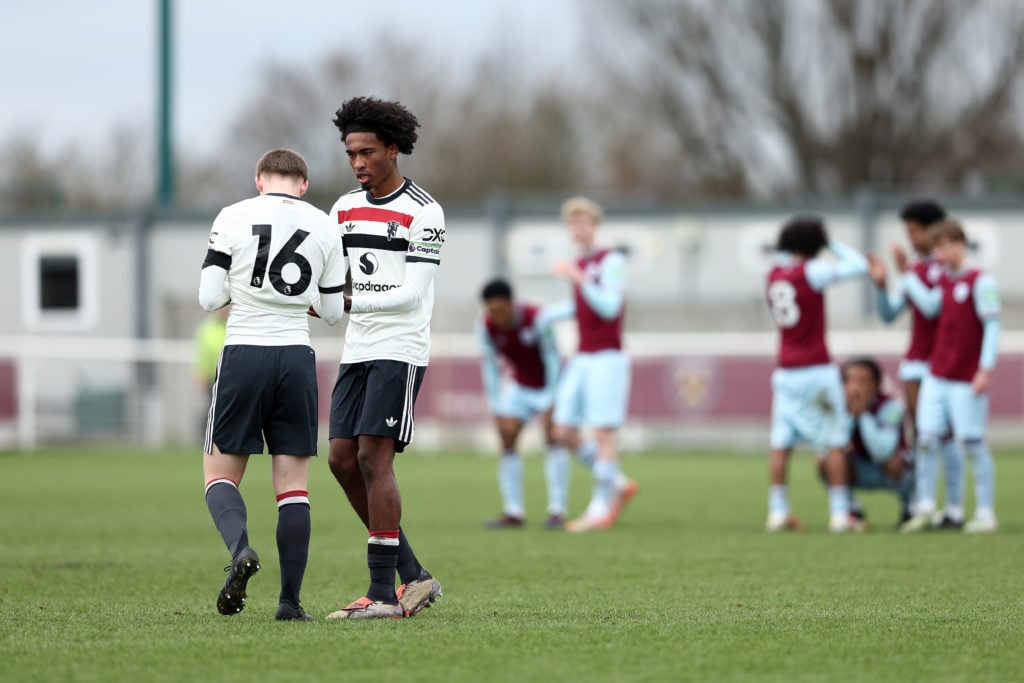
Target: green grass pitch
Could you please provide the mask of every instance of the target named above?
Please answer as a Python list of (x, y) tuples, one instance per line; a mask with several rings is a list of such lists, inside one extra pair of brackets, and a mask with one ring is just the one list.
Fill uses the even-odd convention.
[[(312, 623), (276, 623), (273, 619), (279, 585), (274, 533), (276, 511), (265, 457), (254, 457), (242, 489), (249, 507), (250, 539), (261, 555), (264, 570), (250, 582), (248, 607), (236, 617), (219, 616), (214, 605), (228, 557), (204, 506), (199, 455), (187, 450), (136, 453), (89, 450), (0, 455), (0, 680), (9, 681), (510, 681), (986, 681), (1024, 679), (1022, 575), (1024, 518), (1024, 456), (997, 454), (1001, 531), (985, 538), (940, 531), (911, 537), (895, 534), (896, 502), (883, 494), (863, 495), (873, 528), (866, 534), (841, 537), (826, 534), (826, 495), (813, 476), (810, 456), (798, 456), (791, 465), (793, 508), (811, 527), (803, 534), (769, 535), (762, 531), (766, 494), (766, 458), (720, 453), (649, 453), (625, 457), (625, 469), (641, 483), (640, 493), (613, 531), (575, 536), (544, 530), (541, 457), (526, 459), (530, 526), (518, 531), (486, 532), (480, 522), (498, 511), (494, 459), (471, 454), (399, 456), (398, 472), (406, 513), (404, 525), (419, 556), (443, 583), (445, 596), (413, 619), (370, 622), (327, 622), (321, 617), (362, 594), (367, 584), (364, 534), (321, 458), (313, 463), (311, 556), (304, 588), (304, 606), (318, 619)], [(579, 513), (588, 496), (588, 477), (575, 465), (571, 508)]]

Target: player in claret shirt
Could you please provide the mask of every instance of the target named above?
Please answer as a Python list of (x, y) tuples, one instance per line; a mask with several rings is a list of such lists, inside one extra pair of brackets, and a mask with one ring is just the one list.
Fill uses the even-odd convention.
[[(502, 501), (502, 516), (486, 523), (487, 528), (498, 529), (523, 527), (525, 508), (522, 484), (523, 466), (517, 447), (518, 438), (525, 424), (534, 416), (540, 416), (547, 445), (545, 465), (548, 499), (546, 528), (559, 530), (564, 526), (570, 474), (569, 456), (565, 448), (555, 440), (551, 411), (561, 363), (553, 331), (540, 306), (515, 300), (510, 284), (498, 278), (486, 284), (481, 294), (486, 314), (477, 322), (476, 330), (482, 353), (481, 365), (482, 379), (503, 448), (498, 470), (499, 487)], [(502, 361), (508, 367), (508, 376), (502, 378)]]
[[(904, 407), (898, 399), (882, 392), (882, 371), (874, 359), (864, 357), (848, 361), (841, 366), (847, 408), (852, 417), (852, 430), (847, 455), (847, 462), (851, 488), (872, 490), (885, 489), (893, 491), (899, 496), (901, 505), (901, 522), (910, 516), (909, 510), (914, 490), (913, 467), (909, 460), (904, 430)], [(857, 531), (867, 527), (863, 512), (851, 497), (851, 523)]]
[[(776, 246), (778, 258), (767, 279), (767, 301), (770, 313), (780, 333), (778, 365), (772, 376), (772, 413), (768, 531), (802, 528), (801, 522), (790, 512), (787, 487), (788, 460), (793, 448), (801, 442), (809, 443), (822, 461), (823, 472), (828, 483), (829, 529), (838, 533), (849, 530), (849, 493), (844, 453), (849, 437), (849, 417), (846, 410), (839, 368), (832, 362), (826, 343), (825, 288), (831, 284), (867, 274), (866, 257), (849, 247), (829, 240), (822, 220), (814, 216), (794, 217), (782, 227)], [(818, 258), (819, 253), (827, 247), (836, 256), (836, 260)]]
[(1000, 300), (994, 277), (967, 264), (967, 239), (961, 226), (953, 220), (946, 220), (934, 228), (934, 255), (945, 269), (937, 285), (929, 289), (904, 261), (896, 264), (903, 274), (901, 281), (909, 297), (925, 316), (937, 319), (936, 337), (929, 359), (929, 369), (922, 382), (916, 419), (919, 445), (916, 462), (917, 476), (917, 505), (914, 516), (903, 525), (903, 531), (914, 532), (929, 528), (936, 510), (937, 459), (942, 437), (950, 428), (972, 464), (975, 483), (976, 515), (962, 527), (966, 533), (990, 533), (997, 530), (997, 521), (994, 508), (994, 462), (985, 438), (991, 373), (996, 363), (999, 331)]
[[(909, 345), (899, 368), (899, 377), (902, 383), (908, 414), (911, 434), (909, 454), (911, 458), (917, 438), (914, 424), (921, 382), (927, 371), (928, 360), (934, 344), (937, 321), (925, 317), (900, 287), (888, 292), (884, 262), (876, 256), (868, 254), (870, 275), (876, 285), (879, 314), (885, 322), (892, 322), (908, 307), (911, 315), (911, 333)], [(934, 237), (931, 228), (946, 218), (946, 212), (939, 204), (931, 200), (916, 200), (906, 203), (899, 213), (915, 255), (908, 267), (929, 287), (936, 286), (944, 268), (932, 254)], [(942, 450), (946, 488), (945, 511), (934, 520), (936, 527), (946, 529), (960, 529), (963, 525), (963, 505), (964, 485), (962, 459), (954, 441), (948, 433), (943, 439)], [(907, 261), (907, 255), (899, 245), (893, 245), (893, 256), (895, 261)]]
[[(582, 517), (565, 525), (568, 531), (578, 532), (610, 528), (637, 491), (637, 484), (623, 475), (619, 466), (617, 432), (626, 418), (630, 389), (630, 364), (622, 345), (626, 276), (625, 258), (620, 251), (596, 246), (596, 232), (603, 216), (602, 208), (590, 199), (578, 197), (567, 200), (562, 206), (562, 216), (580, 253), (577, 260), (554, 263), (554, 273), (573, 284), (574, 298), (551, 310), (551, 319), (575, 316), (579, 334), (578, 352), (566, 368), (557, 392), (554, 413), (556, 432), (562, 444), (575, 452), (592, 471), (594, 483), (591, 499)], [(581, 436), (581, 428), (591, 429), (597, 452), (592, 456)]]
[[(368, 532), (367, 559), (371, 583), (365, 595), (327, 617), (353, 619), (413, 616), (441, 595), (441, 584), (421, 566), (401, 528), (402, 503), (393, 468), (394, 458), (414, 439), (414, 404), (429, 361), (431, 319), (434, 300), (434, 276), (440, 262), (446, 232), (442, 207), (425, 191), (398, 171), (398, 154), (411, 154), (417, 138), (418, 119), (400, 103), (358, 96), (343, 103), (334, 117), (359, 188), (341, 196), (331, 210), (349, 261), (352, 296), (345, 299), (350, 316), (338, 378), (332, 393), (330, 427), (330, 468)], [(395, 590), (396, 569), (402, 585)]]

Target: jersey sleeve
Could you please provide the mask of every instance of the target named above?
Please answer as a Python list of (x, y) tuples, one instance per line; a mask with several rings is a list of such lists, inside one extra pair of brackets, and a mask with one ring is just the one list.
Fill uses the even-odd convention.
[[(344, 312), (344, 287), (347, 270), (347, 259), (344, 255), (340, 238), (332, 240), (318, 284), (319, 301), (313, 306), (316, 312), (328, 325), (334, 325), (340, 320)], [(333, 234), (333, 229), (329, 234)]]
[(212, 311), (220, 308), (230, 302), (230, 290), (227, 277), (232, 261), (232, 245), (230, 239), (230, 221), (226, 210), (222, 210), (213, 223), (208, 240), (208, 250), (202, 265), (198, 299), (202, 308), (207, 311)]
[(933, 319), (940, 313), (942, 305), (942, 291), (940, 286), (929, 287), (912, 271), (907, 271), (901, 278), (901, 285), (906, 295), (926, 318)]
[(855, 249), (839, 242), (831, 241), (828, 248), (836, 256), (836, 260), (829, 260), (817, 258), (812, 259), (807, 262), (806, 273), (808, 282), (815, 291), (821, 291), (831, 284), (867, 274), (868, 270), (868, 263), (866, 257)]
[(900, 432), (903, 428), (904, 412), (902, 404), (893, 398), (881, 405), (876, 415), (866, 411), (858, 417), (858, 426), (864, 446), (872, 460), (877, 463), (885, 462), (894, 455), (899, 444)]
[(601, 263), (599, 281), (586, 284), (581, 288), (581, 292), (588, 305), (601, 317), (608, 321), (618, 316), (624, 303), (626, 282), (626, 266), (625, 257), (619, 252), (613, 252), (604, 257)]
[(1000, 333), (1000, 323), (1001, 303), (995, 279), (990, 274), (984, 273), (975, 281), (974, 296), (975, 311), (983, 323), (983, 335), (979, 366), (987, 371), (993, 369), (996, 363), (998, 352), (998, 341)]
[(406, 263), (425, 262), (440, 266), (442, 248), (445, 242), (446, 234), (443, 210), (440, 205), (435, 202), (425, 206), (422, 212), (414, 218), (410, 226), (409, 246), (406, 256)]
[(894, 321), (906, 307), (906, 299), (901, 288), (890, 292), (884, 287), (876, 287), (877, 292), (876, 296), (879, 314), (883, 321), (887, 323)]

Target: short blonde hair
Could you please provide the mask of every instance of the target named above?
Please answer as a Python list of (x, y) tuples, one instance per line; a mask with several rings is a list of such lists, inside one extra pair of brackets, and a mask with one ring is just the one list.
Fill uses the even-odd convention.
[(563, 203), (561, 209), (561, 217), (564, 222), (568, 223), (574, 218), (581, 215), (588, 216), (596, 223), (602, 222), (603, 218), (603, 211), (601, 207), (597, 202), (585, 197), (579, 196), (567, 199)]

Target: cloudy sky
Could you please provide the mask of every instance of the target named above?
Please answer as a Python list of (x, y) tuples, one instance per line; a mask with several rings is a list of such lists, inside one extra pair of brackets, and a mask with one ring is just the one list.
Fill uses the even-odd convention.
[[(336, 0), (247, 0), (174, 0), (175, 58), (175, 136), (200, 153), (215, 147), (246, 96), (255, 90), (260, 67), (269, 62), (315, 63), (337, 49), (363, 56), (384, 48), (376, 38), (392, 30), (397, 39), (424, 41), (433, 53), (461, 62), (474, 59), (495, 41), (510, 40), (527, 47), (537, 69), (568, 68), (581, 44), (576, 0), (391, 0), (387, 2)], [(5, 97), (0, 112), (0, 140), (23, 135), (39, 139), (47, 149), (74, 139), (85, 144), (101, 140), (115, 124), (151, 126), (155, 107), (158, 0), (37, 0), (30, 2), (4, 2), (0, 14), (0, 81)]]

